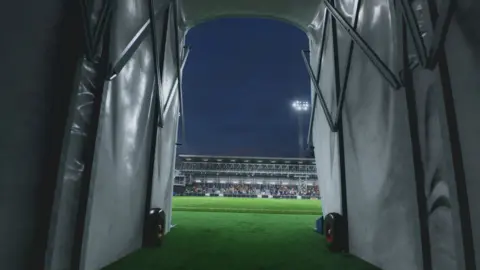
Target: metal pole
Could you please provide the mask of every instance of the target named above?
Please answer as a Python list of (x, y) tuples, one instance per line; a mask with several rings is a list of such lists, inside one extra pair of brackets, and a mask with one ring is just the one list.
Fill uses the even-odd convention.
[(302, 117), (301, 112), (298, 112), (297, 123), (298, 121), (298, 141), (299, 147), (298, 152), (299, 150), (298, 156), (301, 157), (302, 157), (303, 145), (303, 140), (302, 123)]
[(403, 57), (404, 75), (403, 82), (404, 80), (408, 117), (410, 134), (415, 178), (416, 194), (419, 220), (421, 244), (422, 248), (423, 268), (425, 270), (431, 270), (432, 268), (431, 250), (427, 208), (427, 200), (425, 190), (425, 179), (420, 142), (420, 137), (418, 125), (418, 118), (415, 92), (411, 70), (409, 69), (408, 46), (408, 38), (406, 28), (405, 21), (402, 17), (401, 24), (401, 30), (403, 46)]
[[(156, 20), (154, 6), (154, 0), (149, 0), (149, 13), (150, 25), (152, 44), (153, 59), (154, 69), (154, 76), (155, 84), (154, 91), (156, 92), (155, 96), (159, 101), (159, 105), (157, 114), (163, 115), (162, 111), (162, 107), (163, 101), (162, 96), (160, 93), (160, 89), (162, 89), (162, 77), (161, 73), (160, 64), (163, 70), (163, 61), (159, 63), (159, 55), (157, 50), (158, 48), (156, 30)], [(159, 126), (163, 127), (163, 119), (156, 116)], [(164, 20), (163, 23), (168, 22), (168, 20)], [(166, 12), (168, 18), (168, 8)], [(162, 47), (166, 46), (162, 43)], [(164, 33), (161, 34), (165, 35)]]
[(174, 5), (173, 15), (174, 21), (175, 42), (176, 52), (176, 63), (177, 69), (178, 87), (178, 91), (179, 91), (178, 95), (180, 108), (180, 112), (182, 125), (182, 141), (184, 144), (186, 143), (185, 138), (185, 119), (183, 101), (182, 78), (181, 69), (181, 65), (180, 61), (181, 57), (180, 44), (178, 28), (178, 5), (177, 1), (174, 1), (173, 5)]
[[(438, 46), (438, 52), (433, 53), (432, 57), (439, 59), (434, 59), (438, 64), (438, 69), (440, 80), (442, 85), (443, 101), (445, 109), (445, 116), (447, 124), (450, 149), (455, 180), (460, 222), (463, 251), (465, 265), (465, 269), (476, 269), (475, 252), (474, 242), (472, 237), (473, 233), (471, 220), (469, 199), (468, 195), (465, 170), (463, 162), (463, 158), (460, 135), (458, 128), (457, 116), (450, 77), (449, 69), (445, 49), (442, 41)], [(438, 11), (436, 7), (435, 1), (428, 0), (431, 21), (434, 27), (440, 27), (438, 22), (443, 23), (439, 17)], [(448, 9), (453, 9), (450, 3)], [(446, 27), (444, 23), (441, 28)]]
[(450, 23), (456, 8), (456, 1), (452, 0), (449, 0), (446, 9), (447, 10), (440, 14), (439, 15), (435, 8), (430, 5), (431, 18), (436, 17), (436, 20), (432, 22), (434, 29), (434, 33), (431, 46), (429, 50), (429, 57), (427, 65), (427, 68), (433, 70), (438, 62), (439, 58), (440, 51), (442, 50), (443, 46), (448, 30)]
[(327, 105), (320, 88), (315, 77), (306, 55), (307, 51), (302, 51), (302, 56), (311, 80), (315, 87), (315, 90), (319, 99), (327, 121), (331, 131), (336, 132), (332, 118), (332, 117), (328, 109)]
[[(340, 182), (341, 196), (341, 204), (342, 214), (345, 218), (345, 228), (344, 243), (347, 253), (349, 250), (349, 238), (348, 215), (348, 200), (346, 179), (345, 166), (345, 152), (344, 147), (343, 128), (342, 124), (341, 111), (338, 111), (338, 105), (337, 107), (337, 114), (338, 122), (334, 123), (337, 134), (338, 144), (338, 156), (339, 162), (338, 162)], [(331, 27), (332, 33), (332, 39), (335, 76), (335, 89), (336, 101), (340, 100), (341, 90), (340, 74), (338, 49), (337, 26), (337, 21), (332, 19)], [(331, 0), (333, 8), (335, 6), (335, 2)], [(325, 1), (326, 4), (329, 1)]]
[(415, 46), (419, 61), (422, 67), (426, 67), (427, 63), (427, 54), (421, 33), (418, 25), (416, 21), (415, 15), (409, 0), (400, 0), (400, 7), (402, 8), (402, 12), (406, 21), (406, 24), (408, 27), (414, 42), (414, 46)]
[(312, 137), (314, 120), (316, 109), (317, 99), (317, 95), (318, 94), (314, 93), (314, 97), (312, 107), (312, 111), (311, 109), (309, 124), (307, 136), (307, 146), (311, 147), (313, 146), (313, 142)]
[(324, 1), (324, 3), (334, 19), (340, 23), (347, 33), (356, 43), (377, 69), (390, 84), (394, 89), (398, 89), (402, 86), (399, 80), (396, 76), (380, 58), (369, 46), (357, 32), (349, 24), (336, 9), (329, 1)]
[[(322, 38), (321, 45), (319, 53), (318, 62), (318, 67), (316, 79), (316, 84), (318, 85), (320, 80), (321, 74), (321, 70), (323, 58), (323, 54), (325, 45), (326, 36), (326, 32), (328, 24), (328, 16), (327, 18), (328, 12), (326, 8), (324, 11), (324, 20), (322, 32)], [(315, 116), (318, 96), (316, 90), (314, 93), (312, 108), (310, 116), (308, 135), (307, 139), (307, 143), (309, 147), (313, 147), (313, 138), (312, 140), (313, 127)]]
[[(345, 93), (348, 85), (348, 81), (349, 77), (352, 57), (353, 53), (354, 45), (353, 39), (352, 41), (350, 41), (347, 61), (347, 65), (346, 65), (344, 77), (342, 89), (339, 96), (337, 106), (337, 110), (334, 124), (338, 129), (338, 127), (341, 123), (340, 122), (342, 114), (343, 104), (344, 106)], [(353, 28), (356, 29), (358, 24), (358, 19), (361, 7), (362, 1), (363, 0), (358, 0), (356, 4), (356, 11), (354, 19), (354, 24)]]
[[(173, 93), (177, 86), (178, 82), (178, 77), (177, 77), (169, 92), (167, 99), (163, 108), (163, 112), (165, 113), (172, 100), (172, 98), (174, 95)], [(182, 63), (181, 70), (183, 70), (187, 61), (189, 55), (191, 50), (191, 47), (185, 47), (185, 54)]]
[[(126, 46), (115, 63), (111, 65), (110, 69), (107, 76), (109, 80), (113, 80), (121, 71), (126, 64), (131, 58), (143, 41), (148, 35), (148, 31), (150, 26), (151, 26), (152, 20), (149, 18), (142, 26), (137, 32), (131, 40)], [(169, 5), (161, 8), (161, 10), (156, 12), (154, 16), (156, 20), (161, 13), (162, 9), (168, 9)]]

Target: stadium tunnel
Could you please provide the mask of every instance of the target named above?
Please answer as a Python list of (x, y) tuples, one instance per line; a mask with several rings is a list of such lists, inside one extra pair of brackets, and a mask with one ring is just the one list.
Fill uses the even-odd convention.
[(189, 29), (202, 22), (222, 17), (258, 17), (282, 20), (301, 28), (310, 39), (309, 53), (304, 54), (311, 79), (313, 112), (310, 138), (315, 154), (324, 213), (337, 212), (347, 217), (349, 252), (384, 269), (475, 269), (480, 263), (480, 210), (480, 166), (480, 122), (477, 118), (480, 113), (480, 30), (478, 26), (480, 2), (473, 0), (442, 1), (426, 0), (228, 0), (186, 0), (175, 2), (164, 0), (73, 1), (59, 0), (9, 2), (2, 10), (1, 124), (0, 193), (1, 235), (0, 262), (2, 269), (40, 269), (36, 265), (42, 264), (44, 269), (98, 269), (140, 248), (142, 244), (142, 226), (149, 207), (161, 207), (170, 216), (173, 174), (181, 100), (181, 69), (188, 50), (184, 48), (184, 36)]

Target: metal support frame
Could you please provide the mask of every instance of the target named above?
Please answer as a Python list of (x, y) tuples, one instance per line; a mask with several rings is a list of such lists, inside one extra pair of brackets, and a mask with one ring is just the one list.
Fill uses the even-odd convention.
[[(341, 204), (342, 214), (345, 219), (345, 249), (347, 253), (349, 250), (349, 240), (348, 215), (347, 192), (345, 169), (345, 161), (344, 146), (343, 131), (342, 120), (341, 116), (342, 112), (340, 108), (341, 104), (338, 104), (341, 98), (342, 93), (341, 88), (338, 47), (338, 38), (337, 34), (338, 29), (336, 25), (337, 21), (332, 18), (331, 27), (332, 32), (333, 54), (334, 58), (335, 84), (336, 91), (335, 91), (337, 103), (336, 119), (334, 123), (337, 134), (338, 143), (339, 173), (341, 193)], [(356, 4), (358, 12), (360, 5), (359, 0)], [(353, 52), (353, 45), (351, 45), (349, 52)], [(330, 0), (332, 5), (335, 6), (334, 0)], [(350, 65), (351, 55), (348, 60), (348, 65)], [(345, 72), (348, 74), (350, 70), (347, 68)], [(354, 16), (357, 17), (358, 13)]]
[[(111, 68), (108, 73), (108, 80), (113, 80), (121, 71), (128, 61), (129, 61), (140, 45), (148, 35), (148, 31), (152, 24), (152, 19), (151, 21), (152, 14), (150, 14), (150, 18), (144, 23), (131, 40), (124, 49), (115, 63), (111, 65)], [(153, 17), (157, 20), (163, 13), (164, 9), (168, 9), (169, 5), (165, 5), (157, 11)]]
[[(339, 55), (338, 40), (337, 26), (337, 22), (336, 20), (332, 18), (331, 27), (332, 39), (333, 59), (334, 77), (335, 93), (335, 97), (338, 104), (341, 88), (340, 75), (339, 59)], [(334, 119), (338, 119), (341, 114), (339, 110), (337, 104), (336, 112), (335, 110), (336, 116)], [(335, 121), (334, 124), (335, 131), (338, 132), (340, 128), (337, 121)], [(326, 0), (325, 3), (326, 3), (332, 0)], [(336, 5), (334, 4), (336, 3), (332, 2), (332, 6)], [(346, 70), (346, 73), (349, 73), (349, 70)], [(333, 114), (332, 117), (333, 118)]]
[(333, 5), (328, 1), (324, 1), (325, 6), (329, 11), (333, 19), (340, 23), (350, 37), (359, 47), (362, 51), (377, 69), (381, 74), (389, 83), (396, 90), (400, 89), (402, 85), (399, 79), (380, 58), (373, 50), (363, 39), (356, 31), (345, 19)]
[[(309, 131), (307, 140), (310, 146), (313, 145), (312, 138), (314, 116), (316, 108), (317, 98), (318, 97), (331, 131), (336, 132), (338, 131), (339, 127), (345, 94), (348, 83), (349, 74), (354, 45), (354, 39), (350, 43), (347, 64), (343, 84), (341, 87), (339, 68), (338, 51), (338, 45), (336, 42), (336, 18), (327, 15), (329, 10), (325, 9), (324, 18), (325, 22), (322, 31), (322, 41), (319, 56), (319, 64), (317, 76), (313, 76), (313, 71), (306, 56), (306, 51), (303, 51), (302, 55), (311, 80), (314, 85), (315, 89), (312, 111), (310, 121)], [(333, 46), (334, 50), (335, 81), (336, 93), (338, 94), (337, 99), (337, 107), (335, 112), (336, 114), (334, 118), (333, 112), (330, 112), (326, 103), (325, 99), (319, 86), (324, 49), (325, 48), (326, 32), (328, 24), (328, 18), (331, 17), (332, 33), (335, 33), (333, 38), (334, 42)], [(356, 29), (358, 22), (358, 18), (361, 5), (361, 0), (357, 2), (353, 29)]]
[[(437, 66), (438, 60), (438, 56), (440, 49), (443, 45), (447, 34), (451, 19), (456, 8), (456, 4), (454, 0), (449, 0), (445, 10), (434, 20), (432, 20), (433, 35), (432, 42), (427, 52), (425, 44), (412, 7), (409, 0), (400, 0), (400, 7), (411, 35), (413, 39), (416, 52), (419, 58), (419, 61), (422, 67), (432, 70)], [(432, 13), (431, 6), (429, 12)]]
[[(418, 119), (412, 71), (419, 64), (424, 68), (432, 70), (438, 66), (440, 71), (450, 137), (460, 211), (462, 232), (462, 240), (466, 269), (475, 269), (474, 248), (473, 242), (470, 236), (472, 231), (467, 193), (457, 125), (445, 52), (443, 46), (452, 16), (455, 10), (455, 1), (450, 0), (442, 13), (438, 16), (434, 0), (428, 0), (429, 8), (433, 29), (433, 37), (428, 53), (409, 0), (399, 0), (396, 6), (401, 12), (399, 21), (401, 26), (402, 58), (403, 69), (398, 78), (360, 36), (356, 31), (361, 4), (361, 0), (357, 4), (353, 27), (348, 23), (335, 8), (333, 0), (328, 0), (323, 2), (331, 15), (336, 92), (337, 94), (337, 104), (336, 117), (333, 121), (320, 88), (319, 84), (323, 53), (327, 27), (324, 25), (319, 61), (318, 75), (314, 76), (312, 68), (308, 61), (305, 50), (302, 55), (310, 77), (315, 89), (308, 139), (309, 144), (312, 145), (312, 134), (315, 111), (318, 96), (328, 123), (332, 132), (338, 132), (341, 138), (341, 116), (348, 80), (354, 43), (359, 46), (362, 51), (377, 69), (396, 91), (404, 86), (405, 90), (412, 146), (421, 241), (422, 247), (423, 269), (432, 269), (432, 262), (431, 247), (428, 223), (427, 203), (425, 195), (425, 176), (421, 156), (420, 137), (418, 129)], [(349, 35), (352, 40), (349, 49), (344, 83), (340, 92), (339, 68), (338, 63), (338, 46), (336, 38), (336, 22), (339, 22)], [(419, 59), (418, 62), (411, 62), (408, 56), (408, 33), (411, 36)], [(342, 211), (346, 210), (346, 197), (345, 182), (342, 178)], [(324, 18), (326, 26), (328, 20), (326, 11)], [(340, 146), (343, 153), (343, 142)]]
[(86, 56), (88, 60), (93, 61), (98, 61), (98, 59), (95, 59), (95, 54), (105, 31), (105, 24), (109, 20), (112, 13), (112, 5), (110, 1), (104, 1), (98, 18), (97, 22), (92, 34), (92, 29), (90, 24), (90, 20), (88, 15), (91, 14), (91, 6), (87, 4), (87, 0), (80, 0), (80, 4), (85, 37)]
[[(150, 31), (151, 29), (152, 47), (154, 68), (155, 78), (155, 86), (154, 90), (156, 94), (155, 93), (155, 98), (158, 99), (159, 105), (157, 113), (162, 117), (157, 117), (156, 125), (157, 125), (163, 128), (164, 123), (163, 120), (163, 110), (162, 106), (163, 102), (162, 95), (160, 92), (162, 88), (163, 76), (163, 66), (165, 55), (166, 41), (168, 26), (168, 21), (169, 7), (163, 10), (164, 17), (163, 24), (162, 33), (162, 37), (160, 43), (162, 51), (158, 52), (157, 34), (156, 27), (156, 19), (154, 7), (154, 0), (149, 0), (149, 17), (151, 24)], [(160, 14), (163, 12), (159, 12)]]
[(146, 247), (148, 241), (145, 234), (147, 221), (151, 207), (151, 203), (153, 184), (154, 180), (155, 162), (158, 131), (158, 127), (163, 127), (162, 99), (161, 90), (163, 75), (163, 66), (165, 53), (168, 22), (169, 7), (164, 10), (164, 18), (163, 23), (160, 54), (158, 51), (157, 35), (154, 5), (154, 0), (149, 0), (149, 18), (152, 23), (150, 28), (151, 32), (154, 69), (155, 77), (155, 81), (152, 98), (153, 105), (153, 111), (152, 115), (154, 119), (151, 132), (151, 139), (149, 163), (149, 176), (147, 180), (144, 215), (144, 233), (141, 246)]
[[(319, 53), (319, 60), (316, 78), (312, 78), (310, 74), (313, 74), (313, 72), (309, 72), (310, 77), (315, 85), (318, 85), (320, 80), (322, 63), (323, 61), (323, 55), (326, 37), (326, 31), (328, 26), (327, 9), (324, 12), (324, 22), (322, 32), (322, 38), (321, 45)], [(313, 131), (313, 126), (316, 109), (317, 104), (317, 100), (319, 97), (317, 93), (317, 88), (314, 93), (313, 104), (310, 117), (309, 130), (308, 132), (307, 143), (309, 147), (313, 147), (312, 135)], [(303, 52), (302, 55), (305, 64), (307, 68), (307, 70), (311, 70), (311, 67), (309, 63), (306, 58), (305, 52)], [(328, 107), (326, 111), (322, 104), (322, 106), (324, 113), (328, 113)], [(319, 98), (323, 99), (323, 95)]]
[(318, 96), (317, 98), (317, 94), (315, 91), (312, 103), (312, 109), (310, 114), (309, 127), (307, 135), (307, 149), (313, 147), (313, 141), (312, 137), (313, 131), (313, 126), (315, 117), (317, 102)]
[[(89, 52), (87, 47), (87, 54), (91, 52), (91, 56), (95, 55), (97, 51), (100, 53), (99, 58), (94, 61), (87, 56), (86, 61), (90, 61), (95, 63), (98, 73), (97, 79), (93, 82), (96, 92), (91, 117), (91, 123), (87, 135), (86, 146), (82, 158), (85, 162), (83, 179), (80, 189), (79, 202), (72, 249), (71, 269), (75, 270), (80, 268), (81, 262), (81, 258), (86, 221), (87, 209), (90, 187), (90, 183), (96, 143), (96, 138), (99, 122), (99, 118), (102, 102), (102, 97), (104, 90), (104, 83), (108, 73), (109, 66), (110, 34), (109, 28), (112, 16), (108, 15), (102, 25), (103, 30), (97, 31), (104, 35), (98, 37), (99, 40), (103, 39), (102, 49), (96, 48)], [(114, 3), (109, 1), (111, 6)], [(82, 19), (88, 19), (86, 16)]]
[[(167, 99), (163, 107), (163, 111), (164, 115), (161, 117), (165, 120), (167, 108), (171, 105), (170, 104), (173, 100), (175, 89), (177, 88), (178, 80), (180, 78), (177, 77), (168, 94)], [(190, 55), (191, 47), (189, 46), (185, 46), (184, 49), (185, 50), (184, 55), (181, 66), (181, 70), (182, 72), (188, 59), (189, 53)]]
[[(150, 152), (149, 173), (147, 181), (146, 193), (145, 198), (144, 221), (144, 226), (145, 226), (151, 207), (151, 202), (153, 190), (154, 175), (155, 167), (155, 161), (157, 145), (158, 127), (156, 124), (158, 122), (158, 118), (160, 118), (159, 109), (160, 111), (160, 101), (155, 93), (152, 98), (154, 103), (153, 110), (154, 123), (151, 127), (152, 127)], [(145, 248), (146, 244), (145, 234), (142, 241), (142, 244)]]
[[(353, 26), (347, 22), (330, 1), (324, 1), (325, 6), (324, 21), (325, 21), (322, 33), (322, 40), (319, 58), (319, 66), (317, 76), (314, 75), (312, 68), (306, 56), (305, 50), (302, 55), (311, 80), (314, 85), (315, 89), (314, 97), (307, 141), (311, 147), (313, 144), (312, 139), (314, 116), (316, 111), (317, 101), (318, 97), (328, 123), (332, 132), (337, 132), (339, 123), (342, 113), (346, 90), (348, 83), (349, 73), (354, 45), (357, 44), (367, 57), (394, 89), (399, 89), (402, 85), (401, 78), (398, 78), (367, 44), (356, 31), (358, 23), (358, 17), (362, 2), (358, 1), (357, 3)], [(335, 83), (337, 90), (340, 94), (337, 100), (337, 108), (335, 117), (333, 117), (333, 112), (330, 112), (326, 103), (325, 99), (319, 86), (319, 82), (321, 74), (321, 66), (325, 45), (327, 24), (330, 17), (333, 24), (340, 23), (352, 40), (350, 42), (346, 69), (343, 86), (339, 83), (338, 74), (338, 49), (336, 44), (334, 44), (334, 63), (336, 68), (335, 73), (336, 78)], [(409, 68), (415, 68), (409, 64)], [(419, 30), (415, 32), (419, 35)], [(407, 17), (411, 17), (412, 13)], [(427, 61), (420, 60), (426, 63)]]
[[(437, 6), (434, 0), (427, 0), (428, 8), (427, 12), (429, 13), (433, 32), (433, 37), (428, 52), (411, 5), (408, 0), (399, 0), (404, 19), (404, 23), (408, 28), (411, 36), (414, 42), (415, 49), (422, 67), (430, 70), (435, 70), (437, 66), (442, 87), (444, 105), (445, 107), (452, 160), (454, 171), (459, 211), (462, 241), (464, 257), (465, 269), (476, 269), (475, 252), (472, 237), (472, 228), (466, 180), (461, 147), (460, 142), (456, 112), (453, 97), (452, 89), (444, 45), (445, 40), (451, 20), (456, 9), (456, 1), (452, 0), (448, 1), (441, 14), (438, 13)], [(429, 251), (423, 251), (424, 263), (424, 269), (431, 269), (430, 238), (423, 235), (428, 233), (428, 229), (423, 228), (428, 220), (427, 213), (423, 213), (427, 208), (426, 201), (419, 211), (422, 234), (422, 246)], [(417, 195), (418, 203), (422, 205), (424, 198), (424, 184), (417, 179)], [(413, 85), (410, 78), (406, 77), (404, 81), (406, 86)], [(414, 152), (414, 163), (421, 163), (421, 160), (416, 160), (420, 154)], [(412, 67), (407, 68), (405, 63), (405, 74), (411, 74)], [(413, 93), (407, 94), (407, 101), (412, 99)], [(409, 108), (409, 113), (411, 113), (412, 104)], [(428, 241), (425, 248), (424, 241)], [(406, 40), (406, 32), (404, 32), (404, 37)], [(412, 138), (412, 144), (416, 142)], [(406, 87), (406, 91), (410, 90)], [(420, 184), (420, 190), (418, 190)]]
[(419, 131), (418, 122), (418, 117), (416, 99), (412, 71), (408, 68), (410, 64), (408, 53), (408, 37), (405, 20), (400, 19), (401, 31), (400, 30), (402, 45), (402, 57), (404, 69), (404, 76), (403, 81), (405, 84), (405, 93), (408, 115), (409, 128), (411, 143), (415, 182), (417, 206), (420, 231), (420, 235), (423, 269), (428, 270), (432, 270), (432, 262), (430, 238), (429, 229), (427, 207), (427, 201), (425, 189), (425, 174), (423, 166)]
[[(464, 169), (461, 141), (458, 128), (457, 116), (447, 59), (443, 40), (445, 33), (439, 40), (437, 50), (432, 56), (432, 61), (438, 63), (438, 69), (440, 80), (442, 86), (443, 100), (446, 115), (445, 116), (447, 124), (450, 149), (456, 188), (456, 194), (458, 203), (460, 223), (465, 269), (473, 270), (477, 268), (475, 257), (475, 249), (474, 242), (472, 237), (473, 233), (470, 211), (469, 197), (468, 197), (465, 168)], [(444, 29), (441, 31), (446, 33), (447, 23), (443, 18), (448, 17), (444, 11), (443, 15), (439, 15), (435, 1), (428, 0), (431, 23), (436, 26), (435, 31), (437, 33), (436, 29)], [(453, 13), (452, 3), (450, 3), (448, 12)], [(439, 21), (442, 27), (437, 26)]]
[[(93, 45), (92, 47), (94, 51), (97, 50), (103, 37), (106, 30), (106, 26), (107, 22), (109, 22), (112, 15), (112, 5), (109, 1), (105, 1), (100, 13), (97, 23), (96, 28), (94, 31), (93, 36)], [(96, 55), (92, 55), (94, 61), (99, 61), (96, 59)]]
[[(326, 7), (324, 15), (325, 22), (322, 33), (322, 41), (319, 59), (319, 65), (317, 76), (315, 76), (304, 51), (302, 55), (311, 80), (314, 85), (315, 89), (312, 112), (310, 119), (309, 131), (307, 140), (310, 146), (313, 145), (312, 138), (314, 117), (317, 104), (316, 98), (318, 97), (331, 131), (337, 132), (340, 119), (343, 107), (351, 63), (351, 58), (353, 53), (354, 43), (359, 46), (362, 51), (382, 75), (396, 91), (404, 85), (403, 79), (405, 70), (401, 70), (400, 77), (396, 76), (356, 31), (359, 13), (362, 1), (358, 0), (353, 26), (350, 25), (330, 1), (323, 1)], [(349, 47), (349, 51), (344, 83), (337, 102), (337, 108), (335, 118), (329, 110), (319, 86), (319, 82), (321, 74), (321, 66), (325, 43), (328, 18), (331, 18), (332, 24), (338, 21), (345, 30), (352, 40)], [(449, 1), (445, 11), (434, 22), (434, 35), (428, 57), (422, 37), (411, 6), (408, 0), (399, 0), (400, 4), (401, 12), (405, 18), (406, 23), (412, 36), (419, 59), (420, 65), (425, 68), (434, 69), (438, 61), (438, 53), (444, 42), (452, 16), (456, 6), (454, 0)], [(414, 62), (405, 67), (412, 70), (419, 64)], [(335, 56), (335, 66), (338, 66), (338, 57)], [(338, 79), (336, 79), (336, 87), (339, 88)], [(334, 55), (338, 48), (334, 45)], [(335, 74), (339, 73), (337, 68)]]
[[(182, 142), (186, 144), (185, 131), (185, 119), (183, 101), (182, 77), (182, 70), (180, 61), (181, 61), (180, 41), (178, 25), (178, 13), (179, 13), (177, 0), (173, 2), (174, 7), (173, 11), (174, 11), (173, 15), (174, 21), (174, 27), (176, 54), (176, 63), (178, 83), (178, 96), (180, 108), (180, 112), (182, 127)], [(177, 142), (177, 146), (182, 144)]]
[[(355, 41), (351, 40), (349, 46), (348, 52), (347, 63), (343, 80), (343, 85), (338, 98), (337, 103), (337, 112), (335, 120), (335, 124), (338, 126), (340, 121), (341, 121), (342, 112), (345, 96), (346, 91), (348, 84), (348, 80), (349, 78), (352, 59), (354, 46), (354, 42)], [(362, 3), (362, 0), (358, 0), (356, 3), (355, 13), (354, 18), (353, 25), (353, 29), (357, 29), (358, 24), (358, 20)]]
[[(307, 57), (307, 53), (309, 53), (309, 51), (303, 50), (302, 52), (302, 56), (311, 80), (314, 85), (315, 89), (316, 96), (318, 97), (323, 110), (328, 124), (332, 132), (336, 132), (336, 129), (334, 123), (332, 119), (332, 115), (329, 110), (322, 92), (313, 72), (312, 68), (309, 62)], [(312, 130), (312, 128), (309, 129)]]
[(401, 8), (401, 12), (403, 15), (414, 42), (414, 45), (416, 49), (420, 64), (422, 67), (426, 66), (428, 56), (425, 47), (419, 26), (416, 22), (415, 16), (409, 0), (399, 0), (400, 5), (396, 5)]

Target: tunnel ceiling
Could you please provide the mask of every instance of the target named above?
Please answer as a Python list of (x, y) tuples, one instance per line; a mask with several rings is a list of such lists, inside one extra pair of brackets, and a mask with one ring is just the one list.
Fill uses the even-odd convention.
[(280, 20), (295, 25), (307, 33), (309, 28), (315, 28), (314, 21), (318, 21), (319, 13), (318, 15), (320, 0), (180, 0), (179, 2), (182, 9), (182, 16), (186, 24), (187, 28), (191, 28), (200, 23), (218, 18), (233, 17), (249, 17), (270, 18)]

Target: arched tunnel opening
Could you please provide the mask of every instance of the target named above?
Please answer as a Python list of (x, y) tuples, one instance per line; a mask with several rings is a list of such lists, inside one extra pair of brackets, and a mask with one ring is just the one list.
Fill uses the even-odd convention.
[[(177, 157), (171, 210), (164, 211), (165, 216), (151, 228), (156, 232), (151, 234), (161, 249), (144, 249), (113, 264), (105, 269), (143, 268), (244, 269), (269, 268), (298, 269), (331, 268), (352, 269), (375, 268), (360, 260), (327, 253), (325, 240), (317, 233), (323, 229), (315, 224), (322, 216), (314, 159), (306, 157), (306, 143), (310, 114), (310, 79), (300, 52), (308, 46), (308, 38), (302, 30), (278, 20), (253, 18), (220, 18), (197, 25), (188, 32), (185, 43), (190, 49), (182, 74), (183, 114), (177, 137)], [(163, 243), (163, 234), (158, 231), (166, 226), (172, 229)], [(147, 253), (156, 258), (154, 264), (149, 264), (143, 258)]]
[[(296, 25), (309, 37), (309, 48), (302, 53), (311, 84), (310, 99), (312, 114), (307, 143), (313, 147), (323, 214), (338, 213), (345, 218), (346, 251), (382, 269), (475, 269), (480, 262), (480, 212), (474, 207), (479, 199), (478, 168), (480, 122), (475, 118), (479, 113), (479, 30), (475, 28), (480, 5), (473, 1), (396, 0), (356, 1), (307, 0), (247, 1), (193, 0), (78, 1), (48, 0), (41, 3), (33, 1), (14, 2), (2, 11), (3, 52), (1, 106), (0, 208), (2, 216), (0, 262), (6, 269), (100, 269), (142, 247), (143, 231), (152, 208), (161, 208), (170, 223), (178, 127), (183, 125), (182, 64), (188, 53), (184, 36), (194, 26), (215, 18), (247, 16), (278, 19)], [(163, 226), (161, 234), (168, 240), (170, 226)]]

